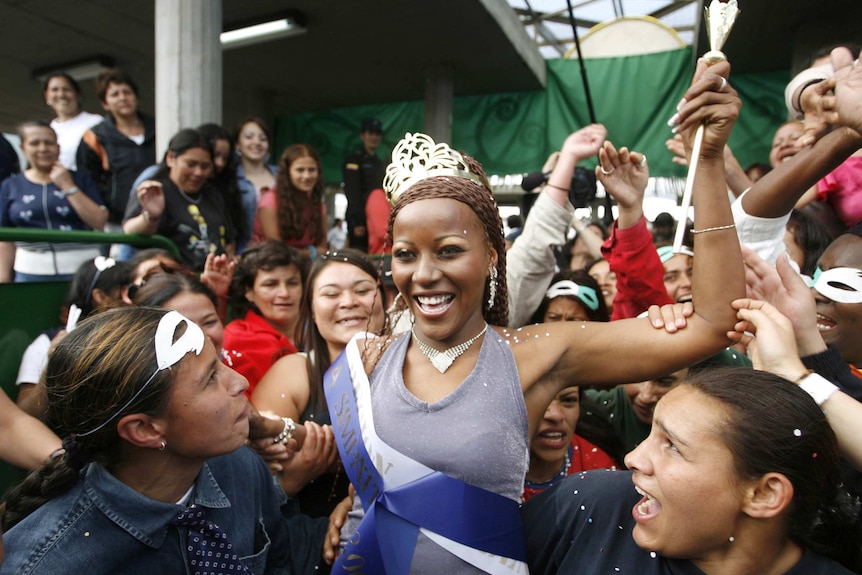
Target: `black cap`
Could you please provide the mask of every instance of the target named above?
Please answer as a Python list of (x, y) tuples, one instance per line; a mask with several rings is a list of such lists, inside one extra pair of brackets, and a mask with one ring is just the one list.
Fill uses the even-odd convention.
[(382, 133), (382, 124), (380, 120), (375, 118), (366, 118), (361, 121), (361, 132), (375, 132)]

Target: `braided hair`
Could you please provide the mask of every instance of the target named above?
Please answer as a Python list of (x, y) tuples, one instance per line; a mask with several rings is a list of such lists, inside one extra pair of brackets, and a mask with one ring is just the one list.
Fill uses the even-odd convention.
[[(152, 415), (162, 414), (168, 402), (168, 393), (176, 370), (164, 370), (152, 375), (157, 363), (153, 341), (158, 325), (167, 310), (137, 307), (124, 307), (107, 311), (82, 321), (58, 346), (49, 360), (46, 372), (47, 409), (46, 424), (63, 439), (64, 454), (55, 456), (4, 493), (1, 518), (3, 530), (8, 530), (49, 500), (66, 492), (78, 482), (82, 468), (94, 461), (110, 470), (120, 462), (122, 441), (117, 432), (117, 425), (102, 425), (130, 413), (146, 413)], [(134, 399), (146, 381), (152, 377), (150, 384)], [(117, 411), (134, 397), (132, 402), (119, 412)]]

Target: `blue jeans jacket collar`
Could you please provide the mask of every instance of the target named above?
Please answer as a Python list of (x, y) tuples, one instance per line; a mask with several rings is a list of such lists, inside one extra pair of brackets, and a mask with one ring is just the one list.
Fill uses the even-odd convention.
[[(84, 488), (87, 494), (99, 509), (118, 526), (143, 543), (155, 549), (161, 547), (167, 535), (169, 522), (180, 509), (180, 505), (155, 501), (146, 497), (118, 480), (103, 467), (97, 464), (91, 464), (85, 473)], [(196, 481), (192, 497), (192, 503), (212, 509), (231, 507), (230, 503), (205, 462)]]

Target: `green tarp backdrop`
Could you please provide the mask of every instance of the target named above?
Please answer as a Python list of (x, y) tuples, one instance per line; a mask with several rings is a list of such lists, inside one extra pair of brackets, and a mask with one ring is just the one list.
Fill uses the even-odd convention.
[[(455, 97), (453, 107), (452, 146), (477, 158), (489, 174), (516, 174), (540, 169), (549, 154), (558, 149), (568, 134), (590, 122), (577, 60), (548, 60), (547, 89), (538, 91)], [(652, 176), (685, 176), (685, 169), (672, 163), (664, 142), (672, 135), (667, 123), (688, 86), (693, 72), (691, 48), (655, 54), (622, 58), (585, 60), (597, 121), (607, 126), (610, 140), (617, 146), (627, 146), (648, 155)], [(325, 181), (332, 185), (341, 181), (341, 167), (345, 156), (359, 145), (358, 126), (363, 117), (378, 117), (384, 125), (383, 142), (378, 154), (385, 158), (405, 132), (423, 131), (424, 102), (412, 101), (306, 113), (280, 117), (276, 121), (276, 151), (280, 153), (288, 144), (301, 142), (313, 145), (323, 157)], [(787, 118), (782, 92), (789, 78), (788, 72), (731, 76), (731, 83), (743, 99), (743, 109), (729, 142), (743, 167), (755, 162), (767, 162), (773, 131)]]

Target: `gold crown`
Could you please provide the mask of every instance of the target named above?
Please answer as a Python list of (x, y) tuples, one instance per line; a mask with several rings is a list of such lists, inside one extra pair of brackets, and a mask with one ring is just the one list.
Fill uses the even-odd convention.
[(393, 205), (402, 193), (418, 182), (432, 177), (451, 176), (468, 179), (487, 189), (486, 183), (477, 175), (471, 172), (462, 155), (444, 143), (436, 143), (428, 135), (420, 133), (406, 133), (404, 138), (397, 144), (392, 153), (392, 161), (387, 168), (383, 186), (388, 201)]

